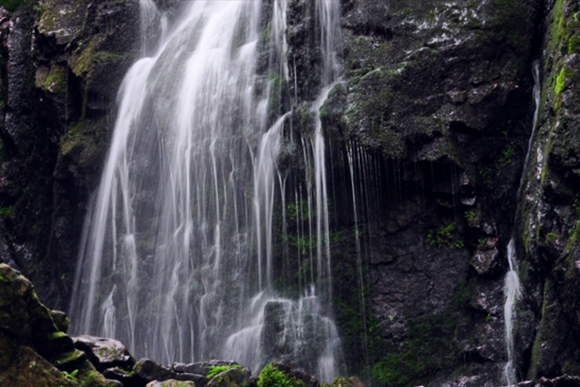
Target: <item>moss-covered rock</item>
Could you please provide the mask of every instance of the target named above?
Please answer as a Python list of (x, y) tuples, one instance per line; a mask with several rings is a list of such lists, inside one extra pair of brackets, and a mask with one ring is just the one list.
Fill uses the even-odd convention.
[(113, 387), (117, 385), (107, 380), (97, 372), (84, 353), (74, 349), (73, 340), (63, 332), (59, 331), (51, 316), (60, 314), (48, 310), (38, 299), (31, 283), (19, 273), (5, 264), (0, 264), (0, 344), (2, 348), (0, 352), (0, 384), (14, 387), (43, 386), (63, 387), (67, 386), (100, 387)]
[[(520, 368), (529, 378), (554, 377), (566, 372), (578, 373), (580, 361), (580, 320), (578, 314), (580, 303), (580, 265), (577, 258), (580, 251), (578, 232), (580, 221), (580, 205), (577, 188), (580, 183), (578, 153), (580, 122), (580, 99), (579, 80), (580, 48), (577, 43), (580, 35), (580, 6), (576, 1), (558, 0), (546, 6), (546, 34), (543, 42), (542, 83), (541, 100), (537, 129), (532, 146), (530, 162), (525, 182), (520, 226), (519, 230), (522, 243), (525, 297), (519, 306), (519, 313), (527, 317), (527, 321), (519, 325), (518, 332), (520, 343)], [(532, 345), (526, 339), (531, 336), (535, 338)]]
[(74, 267), (88, 194), (96, 185), (107, 146), (107, 140), (114, 120), (115, 98), (123, 76), (139, 51), (139, 0), (93, 2), (89, 0), (33, 0), (27, 1), (7, 1), (0, 3), (15, 12), (11, 15), (3, 8), (0, 17), (0, 135), (4, 166), (1, 172), (0, 198), (3, 217), (0, 227), (3, 248), (0, 254), (0, 261), (15, 265), (34, 281), (51, 308), (66, 309), (72, 284)]
[(70, 379), (33, 350), (30, 347), (22, 346), (13, 357), (10, 366), (2, 372), (0, 372), (0, 382), (4, 385), (16, 387), (32, 387), (36, 386), (59, 387), (75, 387), (79, 385), (76, 381)]
[[(352, 236), (337, 237), (331, 248), (336, 268), (333, 272), (336, 312), (349, 364), (357, 364), (359, 373), (365, 362), (380, 384), (407, 385), (425, 383), (461, 365), (460, 376), (481, 372), (477, 380), (501, 381), (500, 365), (505, 359), (502, 312), (489, 306), (490, 300), (501, 303), (506, 246), (512, 229), (516, 194), (533, 119), (532, 76), (531, 67), (542, 3), (536, 0), (494, 1), (344, 1), (342, 7), (344, 73), (341, 84), (333, 89), (321, 110), (322, 125), (331, 145), (332, 170), (329, 185), (337, 190), (332, 199), (334, 232)], [(457, 304), (453, 300), (461, 285), (482, 291), (469, 293), (470, 300)], [(450, 356), (429, 356), (445, 346), (436, 340), (446, 333), (445, 343), (455, 347), (443, 350)], [(453, 316), (459, 327), (445, 328), (441, 315)], [(432, 316), (434, 322), (426, 325), (417, 320), (422, 315)], [(354, 208), (347, 196), (357, 194), (358, 205)], [(481, 367), (477, 359), (485, 359), (495, 366)], [(353, 234), (360, 233), (361, 246), (355, 246)], [(439, 233), (451, 224), (455, 224), (452, 233)], [(427, 325), (439, 332), (430, 336)], [(414, 346), (414, 335), (423, 337)]]

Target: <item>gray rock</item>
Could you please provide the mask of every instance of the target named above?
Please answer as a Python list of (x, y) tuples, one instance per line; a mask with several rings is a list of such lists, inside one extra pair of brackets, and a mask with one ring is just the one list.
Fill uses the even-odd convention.
[(100, 371), (104, 371), (105, 369), (117, 366), (127, 368), (132, 368), (136, 362), (125, 346), (119, 341), (114, 339), (102, 338), (87, 335), (83, 335), (74, 338), (75, 347), (80, 350), (86, 353), (93, 365)]
[(211, 367), (220, 366), (227, 366), (240, 365), (232, 360), (210, 360), (210, 361), (191, 363), (175, 363), (171, 366), (171, 370), (177, 373), (182, 373), (195, 374), (203, 376), (207, 376), (208, 372)]
[(145, 386), (148, 387), (196, 387), (195, 383), (191, 381), (166, 380), (168, 381), (154, 381), (150, 382)]
[(215, 375), (206, 385), (206, 387), (250, 387), (252, 384), (251, 374), (242, 368), (232, 368)]

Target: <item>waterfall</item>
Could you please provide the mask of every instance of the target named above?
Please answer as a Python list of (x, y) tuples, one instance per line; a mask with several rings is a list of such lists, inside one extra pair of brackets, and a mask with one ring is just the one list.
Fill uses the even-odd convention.
[[(142, 57), (128, 72), (119, 91), (117, 119), (106, 164), (85, 223), (70, 312), (73, 334), (115, 335), (137, 356), (147, 356), (162, 362), (206, 360), (219, 357), (237, 360), (257, 371), (267, 362), (282, 358), (328, 382), (337, 375), (340, 364), (340, 341), (332, 318), (328, 208), (324, 138), (318, 113), (340, 71), (335, 52), (339, 2), (319, 0), (316, 4), (321, 40), (323, 90), (312, 106), (317, 126), (304, 150), (305, 163), (312, 166), (314, 174), (306, 181), (309, 211), (316, 214), (314, 226), (302, 232), (316, 244), (309, 277), (297, 298), (274, 289), (276, 266), (282, 260), (274, 252), (274, 224), (276, 205), (297, 193), (286, 193), (285, 178), (278, 166), (278, 155), (291, 125), (289, 113), (273, 117), (276, 83), (289, 81), (286, 53), (286, 0), (271, 2), (237, 0), (188, 2), (172, 28), (166, 28), (167, 20), (149, 0), (141, 0)], [(264, 73), (257, 64), (262, 50), (269, 50), (269, 66)], [(151, 42), (148, 33), (156, 19), (159, 42)], [(263, 19), (267, 7), (272, 6), (271, 21)]]
[(520, 284), (515, 243), (515, 238), (516, 234), (515, 227), (519, 211), (519, 201), (521, 197), (526, 175), (527, 168), (536, 128), (540, 105), (541, 87), (539, 69), (539, 62), (534, 61), (532, 67), (532, 72), (534, 80), (533, 95), (535, 106), (535, 110), (533, 120), (532, 131), (528, 143), (527, 153), (524, 161), (522, 174), (516, 196), (517, 204), (514, 221), (514, 229), (507, 247), (507, 253), (509, 269), (506, 275), (504, 288), (505, 296), (504, 312), (505, 326), (505, 340), (508, 359), (504, 371), (507, 384), (509, 386), (513, 385), (516, 381), (516, 371), (514, 365), (514, 352), (513, 331), (514, 307), (516, 300), (521, 296)]

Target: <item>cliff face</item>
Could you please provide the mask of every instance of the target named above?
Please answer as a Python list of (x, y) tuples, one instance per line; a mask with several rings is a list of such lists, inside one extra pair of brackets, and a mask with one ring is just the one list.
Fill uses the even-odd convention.
[(578, 132), (580, 120), (578, 80), (580, 82), (580, 22), (578, 21), (580, 6), (577, 2), (563, 1), (553, 1), (545, 6), (545, 36), (542, 47), (542, 91), (538, 125), (534, 136), (521, 204), (522, 209), (517, 227), (521, 257), (521, 276), (524, 285), (523, 300), (517, 307), (520, 318), (517, 329), (520, 352), (519, 367), (530, 378), (568, 373), (577, 374), (580, 370), (580, 331), (579, 298), (580, 272), (578, 232), (580, 211), (578, 165), (579, 147)]
[[(517, 367), (520, 379), (580, 372), (578, 227), (580, 216), (578, 149), (580, 41), (579, 5), (571, 0), (493, 0), (482, 2), (423, 0), (342, 0), (341, 20), (343, 75), (320, 111), (328, 143), (331, 230), (335, 308), (349, 373), (372, 377), (378, 384), (405, 385), (437, 379), (449, 381), (450, 373), (470, 377), (469, 385), (500, 385), (506, 358), (504, 339), (503, 288), (507, 266), (506, 247), (515, 226), (523, 294), (517, 305), (516, 334)], [(40, 297), (53, 308), (67, 308), (83, 222), (92, 190), (96, 188), (114, 121), (115, 97), (123, 75), (143, 47), (139, 37), (139, 1), (43, 0), (0, 11), (1, 72), (0, 137), (2, 144), (0, 191), (0, 259), (19, 268), (36, 284)], [(311, 0), (290, 0), (288, 7), (288, 54), (292, 80), (280, 95), (296, 96), (293, 115), (297, 133), (312, 130), (311, 104), (321, 84), (315, 75), (321, 62)], [(532, 60), (541, 60), (542, 99), (518, 213), (516, 199), (534, 116)], [(178, 1), (157, 2), (166, 10), (176, 9)]]
[(2, 8), (2, 60), (0, 71), (2, 75), (2, 126), (0, 133), (2, 140), (1, 226), (2, 232), (1, 259), (21, 269), (42, 289), (41, 296), (55, 307), (66, 309), (73, 279), (75, 262), (89, 195), (97, 184), (113, 121), (116, 93), (125, 72), (134, 60), (138, 48), (139, 2), (39, 1), (12, 6), (12, 13)]
[[(473, 376), (472, 385), (501, 385), (506, 357), (504, 340), (503, 289), (507, 261), (506, 252), (516, 209), (516, 194), (531, 131), (534, 108), (532, 93), (532, 59), (539, 54), (541, 3), (536, 1), (469, 3), (462, 2), (354, 1), (343, 3), (344, 67), (345, 84), (333, 90), (331, 101), (337, 103), (327, 117), (328, 126), (344, 165), (333, 164), (335, 168), (345, 169), (348, 152), (355, 152), (355, 183), (363, 203), (358, 210), (364, 222), (368, 308), (374, 313), (366, 318), (373, 330), (366, 347), (358, 347), (371, 365), (370, 374), (387, 385), (403, 385), (453, 371)], [(339, 301), (337, 312), (347, 327), (349, 318)], [(351, 364), (363, 357), (353, 355)]]

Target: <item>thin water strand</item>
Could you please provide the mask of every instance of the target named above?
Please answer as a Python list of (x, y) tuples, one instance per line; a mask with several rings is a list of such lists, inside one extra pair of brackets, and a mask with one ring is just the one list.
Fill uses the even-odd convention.
[(504, 289), (505, 299), (504, 310), (506, 350), (508, 359), (504, 371), (504, 375), (508, 386), (515, 384), (517, 380), (514, 358), (513, 322), (515, 315), (515, 304), (517, 300), (521, 295), (521, 290), (518, 269), (515, 241), (517, 219), (519, 215), (520, 201), (525, 180), (531, 151), (535, 135), (540, 106), (541, 87), (538, 61), (534, 61), (532, 65), (532, 72), (534, 81), (533, 92), (533, 97), (535, 104), (535, 109), (533, 119), (532, 129), (529, 140), (525, 159), (516, 197), (517, 205), (514, 220), (514, 228), (509, 242), (507, 248), (507, 253), (509, 269), (506, 275)]

